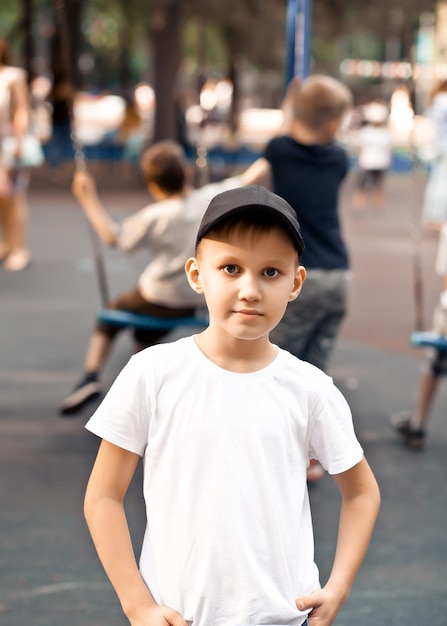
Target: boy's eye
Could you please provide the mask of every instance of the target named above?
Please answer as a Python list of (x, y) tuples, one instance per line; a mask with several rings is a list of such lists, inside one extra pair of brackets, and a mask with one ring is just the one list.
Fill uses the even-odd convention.
[(238, 271), (238, 267), (235, 265), (227, 265), (223, 267), (224, 271), (224, 272), (228, 274), (236, 274)]
[(264, 274), (268, 277), (273, 277), (271, 278), (278, 276), (279, 271), (274, 268), (267, 268), (264, 270)]

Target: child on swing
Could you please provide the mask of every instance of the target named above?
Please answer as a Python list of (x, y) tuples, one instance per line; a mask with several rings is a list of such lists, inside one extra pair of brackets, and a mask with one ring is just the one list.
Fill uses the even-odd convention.
[[(406, 410), (393, 414), (390, 419), (391, 424), (406, 447), (412, 450), (419, 451), (424, 449), (426, 442), (427, 427), (429, 418), (441, 377), (447, 376), (447, 350), (435, 348), (429, 348), (429, 358), (420, 377), (416, 406), (410, 411)], [(447, 222), (445, 222), (440, 231), (435, 267), (435, 272), (443, 281), (443, 289), (433, 315), (433, 332), (447, 338)]]
[[(105, 244), (118, 247), (127, 253), (141, 248), (149, 251), (150, 261), (140, 277), (137, 285), (130, 290), (117, 296), (107, 308), (169, 319), (193, 316), (197, 308), (204, 307), (203, 298), (190, 289), (184, 273), (184, 261), (192, 254), (195, 234), (199, 223), (208, 202), (216, 193), (245, 184), (244, 174), (240, 177), (234, 177), (193, 190), (189, 184), (189, 169), (182, 148), (173, 141), (162, 141), (149, 148), (143, 155), (141, 165), (148, 189), (155, 201), (126, 219), (119, 225), (112, 220), (103, 206), (97, 192), (93, 178), (83, 172), (78, 172), (74, 179), (72, 189), (96, 232)], [(100, 374), (115, 338), (123, 328), (104, 322), (98, 322), (90, 339), (84, 363), (84, 371), (78, 384), (62, 401), (59, 411), (62, 416), (69, 416), (77, 413), (89, 402), (97, 398), (101, 394)], [(137, 349), (155, 344), (167, 334), (169, 330), (151, 329), (134, 329), (134, 338)]]
[[(379, 506), (379, 489), (354, 433), (351, 414), (345, 399), (324, 372), (272, 344), (268, 335), (280, 321), (288, 304), (298, 297), (307, 273), (299, 261), (304, 247), (296, 214), (287, 202), (263, 187), (251, 186), (222, 192), (212, 199), (198, 229), (195, 255), (186, 261), (186, 274), (193, 292), (205, 298), (209, 313), (209, 325), (202, 333), (145, 349), (131, 358), (86, 426), (102, 440), (85, 494), (85, 515), (98, 554), (131, 626), (227, 626), (263, 624), (330, 626), (345, 602), (368, 547)], [(313, 535), (305, 471), (310, 458), (318, 458), (335, 480), (342, 498), (336, 555), (328, 582), (321, 589), (313, 552)], [(141, 457), (144, 462), (144, 493), (147, 523), (139, 564), (135, 561), (123, 500)]]

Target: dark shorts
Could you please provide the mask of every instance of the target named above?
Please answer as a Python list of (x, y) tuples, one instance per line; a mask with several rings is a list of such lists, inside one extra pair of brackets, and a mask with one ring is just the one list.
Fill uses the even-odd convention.
[[(172, 308), (148, 302), (141, 294), (137, 287), (127, 292), (121, 294), (108, 305), (108, 309), (120, 310), (168, 319), (187, 317), (195, 315), (195, 308)], [(143, 346), (149, 346), (154, 344), (171, 331), (166, 330), (147, 329), (134, 329), (133, 334), (136, 341)], [(112, 339), (124, 328), (102, 322), (99, 322), (96, 327), (97, 330)]]
[(329, 359), (333, 351), (337, 335), (344, 317), (347, 311), (351, 280), (351, 272), (347, 270), (309, 270), (301, 292), (297, 299), (289, 304), (279, 325), (270, 334), (272, 342), (287, 350), (296, 356), (315, 365), (324, 371), (327, 371)]
[(430, 360), (430, 367), (432, 374), (436, 377), (438, 377), (447, 375), (447, 350), (434, 350)]
[(365, 190), (372, 189), (380, 187), (383, 182), (383, 179), (385, 175), (385, 170), (360, 170), (358, 176), (357, 184), (359, 189)]

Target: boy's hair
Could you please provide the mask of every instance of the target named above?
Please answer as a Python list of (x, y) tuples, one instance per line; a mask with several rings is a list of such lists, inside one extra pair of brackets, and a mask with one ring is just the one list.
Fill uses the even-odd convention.
[(155, 183), (163, 190), (170, 193), (174, 193), (181, 192), (185, 185), (187, 167), (183, 150), (180, 145), (170, 139), (156, 143), (145, 151), (141, 159), (141, 167), (147, 184), (151, 183)]
[(328, 122), (341, 120), (342, 118), (352, 106), (353, 101), (351, 91), (339, 81), (329, 76), (323, 75), (314, 75), (303, 81), (294, 98), (294, 115), (295, 119), (314, 131), (321, 131)]

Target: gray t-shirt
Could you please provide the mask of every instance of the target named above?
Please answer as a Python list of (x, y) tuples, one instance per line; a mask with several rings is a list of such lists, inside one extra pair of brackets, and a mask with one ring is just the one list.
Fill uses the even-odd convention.
[(203, 297), (195, 293), (189, 286), (184, 269), (185, 263), (189, 257), (194, 256), (195, 239), (201, 219), (209, 203), (214, 196), (226, 190), (242, 186), (239, 177), (233, 177), (217, 183), (209, 184), (199, 189), (194, 190), (185, 196), (151, 204), (127, 218), (121, 223), (117, 236), (118, 247), (126, 252), (142, 248), (148, 252), (150, 261), (140, 277), (138, 285), (142, 295), (150, 302), (176, 308), (191, 307), (204, 305)]

